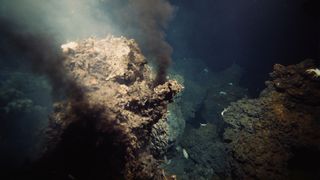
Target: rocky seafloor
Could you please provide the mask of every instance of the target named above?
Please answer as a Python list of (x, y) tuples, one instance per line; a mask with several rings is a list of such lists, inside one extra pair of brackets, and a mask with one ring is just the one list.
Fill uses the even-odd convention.
[[(57, 103), (50, 119), (48, 155), (45, 163), (49, 164), (49, 170), (56, 170), (58, 176), (71, 176), (77, 179), (99, 179), (106, 178), (117, 179), (121, 178), (130, 179), (163, 179), (165, 175), (158, 166), (160, 162), (156, 159), (163, 154), (166, 149), (169, 140), (168, 135), (168, 127), (166, 123), (167, 105), (173, 101), (174, 96), (182, 90), (182, 86), (173, 80), (169, 80), (163, 84), (154, 86), (154, 75), (137, 45), (133, 40), (129, 40), (123, 37), (118, 38), (109, 37), (101, 40), (91, 39), (69, 43), (62, 46), (66, 58), (65, 65), (69, 74), (84, 90), (84, 99), (79, 102), (65, 101)], [(50, 161), (54, 162), (52, 167)]]
[(259, 98), (255, 99), (241, 100), (231, 104), (228, 110), (225, 114), (224, 119), (230, 127), (225, 130), (224, 137), (224, 141), (228, 143), (228, 147), (231, 151), (231, 155), (234, 176), (249, 179), (299, 179), (320, 178), (319, 172), (320, 168), (318, 163), (320, 149), (320, 135), (319, 131), (320, 105), (319, 101), (320, 95), (320, 80), (313, 73), (309, 73), (308, 70), (317, 68), (312, 60), (308, 60), (296, 65), (284, 66), (277, 64), (274, 67), (274, 71), (270, 74), (271, 80), (266, 82), (267, 87), (261, 94)]
[[(31, 73), (13, 72), (1, 70), (0, 97), (1, 118), (6, 120), (1, 128), (0, 139), (3, 155), (15, 150), (11, 156), (1, 156), (2, 162), (6, 162), (15, 157), (19, 164), (24, 164), (22, 169), (7, 172), (3, 177), (9, 174), (12, 178), (55, 179), (203, 179), (319, 179), (320, 146), (320, 79), (317, 73), (318, 62), (311, 60), (306, 60), (298, 64), (286, 66), (276, 64), (265, 89), (257, 98), (249, 98), (248, 91), (239, 85), (243, 69), (235, 64), (221, 72), (213, 72), (201, 61), (190, 59), (177, 59), (164, 84), (158, 85), (154, 83), (156, 74), (146, 60), (135, 41), (120, 37), (109, 37), (103, 39), (91, 38), (62, 45), (63, 71), (73, 84), (64, 88), (66, 95), (55, 99), (51, 97), (53, 89), (44, 78)], [(47, 105), (54, 100), (53, 107)], [(7, 163), (0, 163), (3, 169)], [(28, 149), (20, 153), (18, 149)], [(15, 135), (6, 132), (19, 132)], [(8, 141), (15, 138), (20, 141)]]
[[(251, 99), (246, 97), (235, 99), (233, 103), (225, 97), (208, 100), (209, 96), (203, 98), (202, 103), (223, 104), (226, 108), (216, 109), (199, 108), (205, 112), (195, 114), (202, 114), (200, 120), (204, 118), (203, 114), (210, 113), (219, 114), (220, 117), (214, 116), (207, 116), (205, 124), (200, 124), (199, 117), (188, 122), (180, 139), (168, 152), (164, 166), (169, 172), (176, 174), (182, 179), (316, 179), (320, 178), (319, 153), (319, 142), (320, 138), (319, 127), (320, 112), (319, 95), (320, 79), (310, 69), (317, 70), (316, 62), (312, 60), (307, 60), (296, 65), (284, 66), (276, 64), (273, 71), (270, 75), (271, 79), (266, 82), (267, 87), (258, 98)], [(217, 83), (208, 94), (212, 93), (211, 97), (220, 97), (216, 92), (224, 86), (225, 82), (220, 87)], [(230, 87), (225, 96), (232, 93), (238, 88)], [(201, 125), (193, 126), (194, 121)], [(187, 151), (187, 157), (181, 150)]]
[(161, 159), (168, 146), (169, 140), (167, 117), (167, 107), (169, 103), (173, 102), (174, 98), (183, 88), (177, 81), (168, 79), (164, 84), (154, 84), (155, 74), (151, 69), (134, 40), (129, 40), (123, 37), (109, 37), (102, 39), (91, 38), (75, 42), (70, 42), (62, 45), (63, 66), (61, 70), (65, 75), (70, 85), (64, 88), (66, 95), (61, 97), (54, 103), (47, 127), (42, 135), (46, 137), (41, 149), (42, 154), (39, 159), (34, 162), (27, 162), (28, 166), (20, 171), (6, 172), (11, 178), (54, 179), (159, 179), (169, 178), (160, 167)]

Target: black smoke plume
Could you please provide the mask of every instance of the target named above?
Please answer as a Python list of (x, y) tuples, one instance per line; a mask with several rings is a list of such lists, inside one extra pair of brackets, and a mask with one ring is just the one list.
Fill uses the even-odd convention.
[[(0, 52), (3, 55), (11, 56), (15, 54), (19, 54), (22, 58), (20, 64), (28, 65), (32, 72), (36, 74), (45, 76), (49, 81), (52, 86), (53, 92), (53, 97), (58, 97), (64, 94), (68, 98), (79, 101), (83, 99), (83, 94), (81, 89), (66, 73), (63, 63), (64, 58), (58, 45), (56, 44), (54, 39), (48, 34), (38, 32), (34, 33), (28, 32), (24, 32), (23, 29), (24, 27), (14, 23), (6, 19), (0, 18), (0, 25), (1, 23), (0, 33), (3, 38), (1, 43)], [(3, 58), (2, 61), (6, 61)]]
[(172, 19), (175, 8), (170, 4), (169, 0), (94, 0), (90, 1), (82, 0), (68, 0), (46, 1), (31, 0), (27, 1), (11, 0), (5, 0), (2, 4), (3, 8), (0, 11), (0, 16), (8, 17), (9, 19), (24, 25), (25, 29), (19, 29), (25, 31), (50, 32), (55, 34), (55, 39), (61, 39), (63, 42), (69, 39), (85, 38), (91, 36), (105, 36), (109, 33), (117, 35), (122, 35), (129, 36), (138, 41), (145, 54), (154, 59), (157, 66), (157, 76), (154, 85), (161, 84), (166, 81), (166, 73), (171, 61), (172, 48), (166, 41), (166, 36), (165, 31), (168, 25), (168, 22)]
[[(57, 4), (65, 8), (56, 11), (51, 9), (51, 3), (55, 4), (55, 0), (48, 4), (37, 3), (38, 1), (32, 0), (32, 5), (38, 5), (41, 10), (37, 13), (33, 14), (32, 6), (30, 11), (17, 11), (17, 13), (13, 13), (8, 10), (9, 14), (3, 17), (0, 13), (0, 33), (1, 37), (0, 42), (0, 52), (1, 64), (8, 64), (6, 57), (12, 57), (17, 56), (17, 64), (30, 67), (33, 73), (47, 77), (52, 87), (52, 92), (54, 99), (59, 100), (62, 94), (71, 104), (71, 109), (70, 113), (75, 116), (70, 117), (70, 124), (62, 135), (61, 143), (53, 150), (52, 154), (45, 155), (43, 159), (32, 168), (31, 173), (39, 173), (40, 179), (47, 179), (51, 172), (56, 172), (53, 179), (66, 179), (71, 171), (73, 175), (77, 175), (83, 179), (110, 179), (121, 179), (123, 172), (125, 161), (125, 148), (123, 145), (124, 136), (118, 128), (108, 120), (107, 110), (97, 105), (93, 105), (88, 102), (84, 95), (83, 89), (69, 76), (63, 65), (64, 58), (61, 52), (60, 43), (57, 39), (65, 39), (76, 37), (82, 37), (88, 34), (87, 32), (77, 32), (81, 30), (87, 30), (86, 26), (95, 27), (92, 31), (105, 32), (97, 21), (92, 21), (91, 17), (82, 18), (83, 13), (79, 12), (75, 12), (76, 21), (69, 23), (71, 21), (61, 21), (65, 18), (70, 16), (65, 12), (72, 12), (73, 6), (57, 1)], [(165, 30), (174, 10), (168, 1), (164, 0), (128, 0), (124, 6), (127, 12), (126, 17), (120, 15), (129, 22), (129, 26), (134, 24), (133, 29), (138, 30), (137, 36), (132, 36), (136, 39), (140, 39), (143, 47), (150, 56), (155, 58), (158, 69), (155, 85), (161, 84), (166, 81), (166, 75), (168, 66), (170, 65), (172, 49), (169, 44), (165, 41)], [(108, 131), (102, 133), (97, 128), (102, 121), (106, 124)], [(11, 7), (13, 11), (16, 6), (21, 5), (16, 1), (12, 1)], [(97, 147), (95, 142), (100, 139), (104, 139), (103, 143)], [(85, 1), (81, 1), (73, 5), (82, 7), (80, 3)], [(30, 13), (25, 19), (22, 15)], [(84, 11), (86, 16), (91, 11)], [(14, 176), (19, 173), (8, 173)], [(19, 176), (19, 179), (24, 178), (24, 176)], [(102, 18), (101, 24), (105, 23)], [(52, 36), (51, 32), (57, 33)], [(60, 25), (55, 22), (62, 22)], [(79, 25), (81, 28), (72, 25)], [(93, 174), (98, 177), (93, 178)], [(8, 5), (11, 1), (7, 1)], [(82, 3), (83, 6), (87, 5)], [(74, 35), (69, 37), (70, 34)]]
[(138, 29), (132, 30), (138, 32), (128, 32), (131, 33), (137, 33), (133, 36), (138, 40), (140, 40), (142, 47), (146, 52), (148, 54), (154, 58), (157, 66), (157, 75), (155, 81), (155, 85), (163, 84), (166, 80), (167, 70), (171, 63), (172, 48), (165, 39), (166, 36), (165, 31), (168, 25), (169, 20), (173, 17), (173, 15), (175, 8), (170, 4), (168, 0), (129, 0), (128, 4), (123, 13), (122, 17), (125, 16), (124, 20), (126, 20), (131, 27), (128, 28), (136, 27)]
[[(120, 139), (120, 131), (116, 131), (114, 124), (109, 124), (108, 118), (105, 114), (106, 109), (96, 105), (91, 105), (85, 97), (82, 88), (69, 76), (63, 65), (64, 58), (61, 52), (61, 48), (57, 45), (58, 43), (47, 34), (35, 31), (34, 33), (24, 31), (23, 26), (14, 23), (9, 20), (0, 18), (0, 22), (1, 26), (0, 31), (1, 38), (0, 55), (2, 64), (6, 65), (9, 63), (7, 57), (17, 57), (17, 64), (24, 66), (29, 66), (30, 70), (35, 74), (47, 77), (52, 87), (52, 93), (53, 97), (59, 97), (55, 100), (61, 100), (61, 93), (70, 104), (71, 108), (69, 121), (71, 122), (64, 132), (61, 136), (61, 141), (49, 152), (44, 154), (40, 159), (21, 169), (0, 169), (0, 178), (5, 179), (9, 178), (18, 179), (26, 178), (39, 179), (64, 179), (68, 177), (68, 173), (76, 174), (83, 179), (91, 179), (94, 174), (96, 180), (102, 177), (109, 179), (115, 179), (120, 176), (124, 161), (123, 158), (124, 149), (119, 145), (113, 145), (116, 140)], [(109, 131), (105, 133), (98, 133), (97, 126), (103, 121), (107, 126)], [(101, 146), (96, 146), (97, 139), (105, 139)], [(113, 170), (110, 172), (104, 169)], [(14, 122), (12, 118), (8, 120)], [(118, 165), (113, 165), (115, 161)], [(49, 128), (53, 128), (51, 124)], [(48, 142), (49, 147), (51, 142)]]

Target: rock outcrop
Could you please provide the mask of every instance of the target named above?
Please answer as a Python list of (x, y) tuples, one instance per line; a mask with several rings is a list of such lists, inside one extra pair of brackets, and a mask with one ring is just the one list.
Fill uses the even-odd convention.
[(50, 126), (47, 133), (49, 138), (46, 155), (39, 164), (45, 169), (44, 173), (53, 172), (52, 176), (59, 178), (71, 177), (75, 179), (161, 179), (164, 173), (159, 169), (157, 157), (161, 157), (165, 151), (169, 140), (166, 120), (168, 104), (173, 101), (174, 96), (183, 89), (176, 81), (170, 80), (154, 88), (154, 75), (137, 45), (134, 41), (123, 38), (108, 37), (100, 40), (92, 38), (76, 42), (69, 43), (62, 46), (65, 57), (65, 66), (69, 75), (81, 88), (83, 97), (66, 100), (56, 103), (54, 112), (50, 119)]
[(228, 108), (223, 117), (228, 126), (225, 130), (224, 135), (224, 139), (230, 152), (230, 162), (233, 168), (233, 177), (240, 179), (285, 179), (296, 178), (305, 179), (311, 177), (320, 177), (318, 163), (320, 148), (320, 126), (319, 122), (320, 114), (320, 96), (319, 92), (320, 84), (319, 80), (306, 72), (307, 69), (316, 67), (314, 61), (308, 60), (296, 65), (284, 66), (276, 64), (274, 70), (271, 74), (272, 79), (266, 83), (268, 87), (262, 92), (259, 98), (255, 99), (243, 99), (231, 104)]
[[(246, 96), (247, 91), (239, 86), (239, 81), (243, 70), (238, 66), (234, 64), (225, 70), (220, 72), (214, 72), (207, 68), (200, 60), (190, 59), (183, 59), (183, 61), (174, 61), (178, 64), (174, 68), (179, 75), (173, 72), (172, 77), (185, 85), (185, 90), (179, 96), (175, 102), (169, 105), (169, 128), (170, 136), (173, 141), (172, 146), (168, 151), (164, 160), (164, 167), (167, 173), (175, 174), (178, 179), (225, 179), (230, 173), (230, 167), (228, 161), (228, 152), (221, 138), (224, 128), (224, 122), (220, 113), (231, 104), (230, 103), (240, 99)], [(184, 152), (187, 152), (187, 159)]]

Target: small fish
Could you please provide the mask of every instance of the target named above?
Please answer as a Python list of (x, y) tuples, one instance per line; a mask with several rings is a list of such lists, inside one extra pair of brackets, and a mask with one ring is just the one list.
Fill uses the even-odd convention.
[(205, 122), (204, 124), (200, 123), (200, 126), (203, 127), (207, 126), (207, 124)]
[(223, 91), (220, 91), (219, 94), (222, 95), (227, 95), (227, 93)]
[(229, 109), (227, 108), (223, 108), (225, 109), (221, 112), (221, 116), (224, 116), (224, 113)]
[(205, 68), (202, 70), (206, 73), (208, 73), (210, 71), (206, 68)]
[(233, 86), (233, 83), (231, 82), (229, 83), (228, 84), (228, 85)]
[(183, 155), (186, 160), (187, 158), (188, 160), (189, 156), (186, 150), (184, 148), (183, 150)]

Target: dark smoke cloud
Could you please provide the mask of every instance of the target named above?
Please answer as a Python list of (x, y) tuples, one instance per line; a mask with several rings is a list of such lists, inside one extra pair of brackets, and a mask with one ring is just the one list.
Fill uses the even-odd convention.
[(168, 22), (172, 19), (175, 8), (171, 5), (169, 1), (165, 0), (129, 0), (127, 5), (125, 9), (121, 11), (124, 22), (131, 27), (127, 27), (129, 30), (129, 34), (133, 34), (133, 37), (138, 40), (147, 54), (154, 58), (157, 66), (157, 74), (155, 82), (155, 85), (162, 84), (166, 81), (167, 70), (170, 65), (171, 61), (172, 48), (165, 39), (166, 36), (165, 31), (168, 25)]
[[(71, 39), (84, 38), (91, 35), (98, 35), (116, 32), (120, 34), (133, 34), (132, 38), (140, 40), (143, 47), (150, 56), (155, 58), (158, 66), (158, 70), (155, 85), (161, 84), (166, 81), (166, 72), (171, 60), (172, 49), (165, 39), (165, 30), (174, 10), (167, 0), (124, 0), (118, 12), (115, 8), (112, 15), (105, 13), (99, 19), (97, 9), (106, 11), (116, 6), (111, 6), (105, 9), (96, 8), (100, 1), (72, 0), (41, 1), (37, 0), (22, 1), (16, 0), (3, 0), (0, 12), (0, 59), (1, 65), (8, 65), (10, 60), (15, 59), (22, 66), (29, 66), (33, 73), (47, 77), (52, 87), (52, 93), (54, 98), (66, 97), (71, 104), (70, 112), (73, 116), (68, 121), (72, 122), (62, 136), (62, 140), (53, 156), (40, 162), (40, 170), (36, 167), (36, 174), (40, 172), (46, 177), (51, 175), (51, 167), (58, 168), (63, 173), (68, 172), (70, 168), (74, 168), (76, 172), (85, 176), (88, 170), (96, 165), (96, 169), (109, 179), (122, 179), (116, 177), (121, 176), (125, 159), (122, 159), (126, 149), (114, 141), (121, 142), (125, 136), (109, 119), (106, 109), (89, 103), (85, 97), (81, 87), (69, 76), (63, 65), (64, 58), (61, 52), (60, 43)], [(98, 128), (103, 121), (109, 129), (102, 134)], [(95, 139), (102, 139), (106, 141), (100, 147), (96, 147)], [(107, 158), (97, 164), (95, 154)], [(109, 21), (115, 17), (121, 18), (121, 22), (113, 23)], [(128, 31), (118, 28), (123, 26), (123, 22), (129, 25)], [(118, 2), (118, 0), (105, 0), (109, 2)], [(106, 171), (100, 167), (106, 167), (111, 171)]]
[[(18, 64), (27, 65), (33, 73), (47, 77), (52, 86), (53, 95), (59, 97), (62, 93), (71, 107), (69, 113), (70, 117), (66, 121), (71, 122), (64, 130), (57, 145), (44, 154), (38, 160), (33, 162), (25, 169), (5, 169), (5, 173), (0, 173), (0, 178), (6, 179), (10, 176), (10, 179), (65, 179), (71, 171), (82, 179), (92, 179), (92, 174), (99, 179), (121, 179), (124, 164), (125, 150), (121, 143), (120, 145), (114, 141), (121, 141), (124, 137), (122, 133), (113, 122), (109, 120), (106, 108), (99, 105), (89, 103), (82, 90), (81, 86), (77, 84), (73, 78), (68, 76), (63, 64), (64, 59), (59, 46), (56, 42), (50, 35), (36, 31), (32, 33), (23, 31), (23, 26), (14, 23), (7, 19), (0, 19), (0, 34), (2, 38), (0, 40), (0, 61), (8, 61), (7, 57), (24, 57), (18, 60)], [(58, 142), (54, 140), (50, 141), (50, 134), (48, 137), (47, 147)], [(102, 133), (100, 130), (102, 123), (107, 129)], [(99, 139), (103, 139), (99, 146), (95, 143)], [(55, 129), (56, 123), (50, 124), (49, 127)], [(11, 124), (14, 119), (10, 119)], [(98, 156), (100, 160), (96, 161)], [(54, 168), (55, 173), (52, 172)]]
[(167, 69), (171, 62), (172, 47), (165, 40), (166, 36), (165, 31), (171, 18), (172, 18), (175, 8), (170, 4), (169, 0), (94, 0), (90, 1), (84, 0), (62, 0), (48, 1), (30, 0), (26, 1), (14, 0), (3, 0), (0, 11), (0, 17), (5, 17), (24, 26), (22, 30), (33, 33), (38, 32), (49, 32), (54, 35), (54, 39), (64, 42), (70, 40), (92, 36), (106, 36), (107, 34), (122, 35), (128, 36), (138, 41), (145, 53), (149, 58), (154, 59), (157, 66), (157, 75), (155, 85), (165, 83)]
[[(30, 68), (32, 72), (39, 75), (43, 75), (48, 78), (52, 86), (53, 92), (53, 97), (59, 97), (62, 93), (69, 98), (76, 100), (82, 100), (83, 98), (82, 90), (66, 73), (63, 63), (64, 58), (59, 47), (55, 42), (57, 42), (49, 34), (45, 34), (40, 32), (33, 32), (35, 33), (20, 31), (24, 29), (24, 27), (20, 25), (14, 23), (7, 19), (0, 18), (0, 22), (1, 26), (0, 30), (0, 34), (2, 38), (0, 52), (3, 55), (12, 56), (14, 55), (24, 57), (19, 60), (21, 60), (20, 64), (26, 65)], [(5, 61), (8, 59), (2, 57), (0, 60)]]

